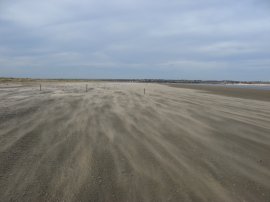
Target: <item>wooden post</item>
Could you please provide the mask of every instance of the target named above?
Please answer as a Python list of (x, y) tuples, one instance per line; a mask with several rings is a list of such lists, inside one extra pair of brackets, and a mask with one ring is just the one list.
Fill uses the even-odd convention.
[(40, 92), (41, 90), (41, 83), (40, 85)]
[(86, 92), (88, 92), (88, 85), (86, 83)]
[(145, 87), (144, 89), (144, 96), (145, 94)]

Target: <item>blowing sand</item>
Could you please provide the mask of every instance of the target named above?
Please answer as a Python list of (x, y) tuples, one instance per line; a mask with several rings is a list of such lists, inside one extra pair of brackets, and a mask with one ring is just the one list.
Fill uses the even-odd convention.
[[(0, 201), (135, 201), (270, 201), (270, 102), (253, 99), (245, 99), (212, 94), (194, 89), (178, 88), (155, 84), (115, 83), (88, 83), (88, 92), (85, 92), (85, 83), (44, 83), (40, 92), (38, 84), (0, 84)], [(142, 91), (145, 87), (146, 94)]]

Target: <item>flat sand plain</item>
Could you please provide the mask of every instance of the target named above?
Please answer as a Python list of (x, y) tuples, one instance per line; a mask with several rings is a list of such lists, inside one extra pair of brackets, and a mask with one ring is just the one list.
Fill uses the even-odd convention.
[(168, 86), (175, 87), (185, 88), (189, 89), (193, 89), (202, 91), (213, 94), (222, 95), (241, 98), (259, 100), (266, 101), (270, 101), (270, 90), (262, 89), (249, 88), (237, 87), (237, 85), (226, 85), (228, 86), (222, 85), (212, 85), (202, 84), (204, 85), (198, 84), (168, 84)]
[[(270, 201), (270, 102), (254, 98), (248, 99), (218, 95), (194, 89), (172, 87), (156, 84), (88, 82), (88, 92), (85, 91), (85, 83), (42, 83), (42, 91), (39, 91), (39, 83), (0, 83), (0, 201), (40, 201), (142, 201), (243, 201)], [(147, 94), (142, 93), (145, 87)]]

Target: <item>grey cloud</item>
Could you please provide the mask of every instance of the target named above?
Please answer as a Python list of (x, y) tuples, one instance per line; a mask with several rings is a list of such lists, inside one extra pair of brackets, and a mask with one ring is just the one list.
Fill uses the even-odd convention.
[[(270, 54), (270, 13), (265, 1), (242, 0), (238, 1), (226, 0), (215, 1), (211, 0), (200, 1), (174, 0), (170, 1), (158, 0), (140, 1), (130, 0), (100, 1), (94, 0), (90, 1), (82, 0), (75, 1), (67, 0), (52, 0), (44, 1), (32, 0), (18, 1), (0, 1), (0, 76), (73, 77), (95, 76), (104, 78), (113, 77), (123, 77), (138, 78), (145, 77), (174, 78), (207, 79), (211, 78), (228, 79), (235, 78), (252, 80), (252, 76), (265, 80), (270, 80), (270, 64), (267, 59)], [(268, 72), (269, 77), (259, 72)], [(73, 71), (74, 68), (81, 71)]]

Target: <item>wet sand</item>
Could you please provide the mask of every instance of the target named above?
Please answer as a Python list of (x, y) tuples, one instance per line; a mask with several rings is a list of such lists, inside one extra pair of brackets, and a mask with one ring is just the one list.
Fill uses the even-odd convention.
[(266, 101), (270, 101), (270, 90), (262, 89), (253, 89), (234, 86), (230, 85), (224, 86), (216, 85), (188, 84), (170, 84), (167, 86), (182, 88), (193, 89), (202, 91), (207, 92), (213, 94), (222, 95), (226, 96), (242, 98), (246, 99), (250, 99)]
[[(62, 83), (43, 83), (41, 92), (37, 83), (22, 84), (18, 83), (0, 84), (0, 201), (163, 201), (270, 201), (270, 102), (259, 99), (245, 99), (237, 97), (224, 96), (194, 89), (171, 87), (157, 84), (111, 83), (93, 82), (88, 84), (88, 92), (85, 92), (85, 83)], [(145, 96), (143, 91), (144, 87), (146, 91)]]

